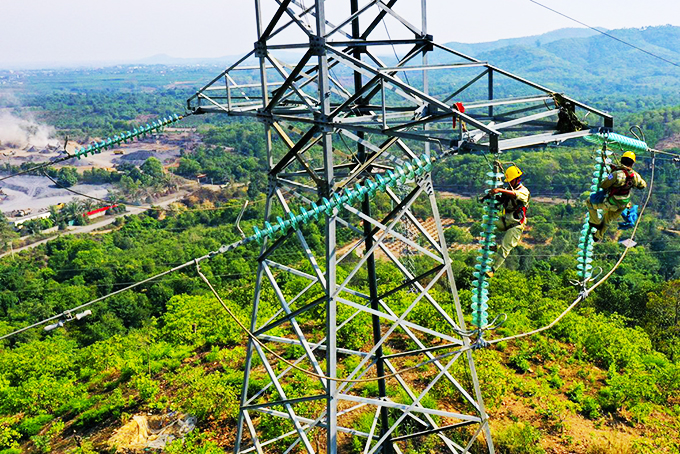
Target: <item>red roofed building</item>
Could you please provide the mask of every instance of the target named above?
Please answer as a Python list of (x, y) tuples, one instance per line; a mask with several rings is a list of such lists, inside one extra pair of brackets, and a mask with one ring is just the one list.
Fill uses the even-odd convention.
[(115, 203), (114, 205), (102, 207), (83, 214), (83, 217), (87, 217), (90, 219), (92, 219), (103, 216), (106, 212), (108, 210), (117, 206)]

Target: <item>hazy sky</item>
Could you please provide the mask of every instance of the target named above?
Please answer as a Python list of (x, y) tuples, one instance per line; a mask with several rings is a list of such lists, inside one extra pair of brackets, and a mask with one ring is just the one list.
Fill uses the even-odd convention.
[[(118, 0), (114, 1), (80, 0), (3, 0), (0, 9), (3, 17), (0, 44), (0, 67), (21, 64), (88, 62), (143, 59), (160, 53), (174, 57), (216, 57), (242, 54), (250, 50), (255, 39), (254, 0)], [(437, 42), (479, 42), (538, 34), (565, 27), (574, 27), (578, 25), (527, 0), (428, 0), (428, 27)], [(616, 0), (540, 0), (544, 4), (591, 25), (610, 29), (669, 24), (680, 26), (680, 0), (647, 0), (639, 2)], [(395, 8), (401, 15), (420, 25), (420, 0), (400, 0)], [(332, 13), (335, 4), (347, 4), (348, 0), (326, 0)], [(275, 5), (274, 0), (262, 0), (263, 4)], [(313, 0), (305, 0), (309, 6)]]

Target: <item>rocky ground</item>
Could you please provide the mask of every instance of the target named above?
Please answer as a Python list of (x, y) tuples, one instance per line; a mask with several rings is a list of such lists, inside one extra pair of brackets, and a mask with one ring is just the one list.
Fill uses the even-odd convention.
[[(44, 177), (22, 175), (0, 182), (0, 189), (8, 196), (6, 200), (0, 201), (0, 209), (5, 215), (10, 216), (12, 211), (31, 208), (33, 214), (46, 210), (51, 205), (56, 205), (60, 203), (66, 203), (75, 198), (82, 198), (64, 189), (56, 187), (53, 182)], [(103, 199), (112, 185), (105, 184), (103, 185), (76, 185), (72, 189), (79, 192)]]

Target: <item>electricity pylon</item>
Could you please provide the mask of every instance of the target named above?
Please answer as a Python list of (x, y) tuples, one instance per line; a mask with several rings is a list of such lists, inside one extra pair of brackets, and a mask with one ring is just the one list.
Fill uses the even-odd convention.
[[(312, 374), (306, 374), (278, 360), (258, 342), (248, 341), (234, 452), (347, 452), (351, 445), (365, 453), (397, 453), (410, 451), (415, 443), (440, 452), (465, 453), (474, 448), (495, 452), (470, 344), (471, 339), (456, 286), (430, 172), (404, 182), (397, 192), (387, 187), (386, 199), (364, 197), (359, 210), (346, 203), (341, 211), (330, 207), (322, 223), (325, 244), (310, 246), (312, 227), (296, 225), (275, 241), (264, 240), (258, 261), (250, 329), (261, 342)], [(586, 116), (599, 127), (612, 128), (611, 116), (481, 61), (434, 42), (427, 31), (426, 0), (350, 0), (326, 3), (322, 0), (255, 0), (258, 39), (252, 50), (187, 100), (190, 111), (256, 118), (264, 125), (269, 180), (264, 220), (276, 224), (277, 215), (286, 217), (296, 203), (327, 202), (342, 190), (402, 168), (402, 163), (420, 156), (439, 156), (476, 151), (495, 156), (503, 150), (563, 141), (590, 133), (579, 120)], [(416, 269), (405, 267), (399, 254), (385, 246), (388, 240), (397, 239), (419, 255)], [(398, 9), (397, 3), (420, 7), (419, 24)], [(293, 245), (305, 259), (293, 264), (284, 258)], [(417, 236), (400, 234), (397, 226), (406, 221), (416, 228)], [(325, 317), (324, 332), (309, 330), (310, 324)], [(424, 220), (428, 215), (434, 219), (434, 229), (425, 229)], [(429, 359), (430, 363), (416, 370), (401, 371)], [(374, 378), (373, 383), (347, 381)]]

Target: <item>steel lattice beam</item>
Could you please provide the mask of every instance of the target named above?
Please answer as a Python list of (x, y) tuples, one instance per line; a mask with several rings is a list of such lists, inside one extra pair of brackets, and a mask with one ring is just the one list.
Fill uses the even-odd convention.
[[(467, 453), (482, 435), (487, 452), (495, 452), (471, 350), (439, 360), (436, 354), (471, 345), (429, 173), (395, 191), (389, 190), (390, 209), (365, 197), (359, 207), (329, 212), (323, 221), (324, 245), (311, 247), (309, 229), (297, 226), (273, 242), (264, 241), (258, 262), (250, 328), (261, 341), (280, 354), (288, 354), (293, 364), (318, 375), (356, 379), (385, 376), (375, 389), (361, 383), (313, 378), (300, 385), (301, 373), (290, 365), (283, 365), (254, 341), (248, 343), (234, 452), (337, 452), (349, 436), (363, 438), (364, 453), (401, 453), (415, 440), (434, 436), (442, 451)], [(332, 18), (320, 0), (255, 0), (258, 38), (253, 50), (222, 72), (186, 102), (193, 113), (219, 113), (256, 119), (264, 124), (269, 182), (264, 220), (276, 223), (276, 213), (288, 214), (292, 204), (329, 198), (352, 185), (385, 173), (435, 146), (439, 152), (472, 152), (499, 153), (507, 149), (534, 146), (581, 136), (587, 132), (557, 126), (565, 113), (597, 120), (596, 127), (612, 128), (612, 117), (542, 86), (437, 43), (427, 34), (426, 0), (420, 0), (422, 12), (420, 25), (400, 14), (397, 5), (418, 0), (347, 0), (346, 11)], [(422, 402), (435, 388), (445, 385), (458, 395), (455, 409), (427, 408)], [(420, 373), (400, 373), (407, 361), (431, 361), (431, 370)], [(355, 346), (347, 331), (358, 327), (371, 333), (365, 345)], [(277, 433), (265, 435), (256, 417), (282, 422)], [(390, 21), (394, 39), (381, 39), (378, 34), (385, 21)], [(405, 249), (418, 255), (419, 271), (399, 252)], [(401, 57), (384, 57), (385, 51), (396, 45), (406, 49)], [(419, 219), (413, 211), (414, 203), (430, 211), (430, 219)], [(286, 152), (275, 154), (273, 131)], [(369, 426), (356, 425), (362, 414), (371, 418)], [(297, 251), (298, 262), (285, 259), (290, 250)], [(380, 278), (381, 269), (391, 277)]]

